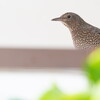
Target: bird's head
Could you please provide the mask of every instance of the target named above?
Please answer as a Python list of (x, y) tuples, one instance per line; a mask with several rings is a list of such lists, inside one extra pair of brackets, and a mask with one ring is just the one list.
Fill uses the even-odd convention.
[(52, 19), (52, 21), (60, 21), (66, 26), (72, 30), (77, 27), (83, 24), (84, 24), (85, 21), (78, 15), (74, 13), (70, 12), (64, 14), (60, 17)]

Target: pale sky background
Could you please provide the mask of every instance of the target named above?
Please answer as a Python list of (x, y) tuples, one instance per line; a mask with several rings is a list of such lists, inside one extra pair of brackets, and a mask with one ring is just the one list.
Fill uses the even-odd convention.
[(73, 44), (69, 30), (63, 25), (59, 22), (52, 22), (51, 19), (59, 16), (67, 12), (74, 12), (78, 14), (88, 22), (94, 25), (99, 27), (100, 25), (100, 15), (99, 11), (100, 7), (99, 8), (100, 0), (0, 0), (0, 47), (18, 47), (41, 48), (73, 48)]
[[(70, 33), (68, 29), (63, 25), (59, 22), (52, 22), (51, 19), (57, 17), (58, 17), (67, 12), (74, 12), (78, 14), (85, 20), (91, 24), (92, 24), (98, 27), (100, 26), (100, 0), (0, 0), (0, 47), (7, 47), (34, 48), (74, 48)], [(69, 92), (77, 91), (81, 91), (85, 89), (86, 85), (86, 80), (83, 76), (77, 75), (78, 76), (72, 75), (65, 75), (64, 73), (61, 75), (55, 74), (51, 74), (47, 73), (47, 74), (42, 73), (32, 74), (26, 74), (20, 73), (22, 74), (16, 73), (0, 73), (0, 81), (1, 79), (0, 86), (0, 99), (3, 100), (12, 96), (16, 96), (21, 97), (30, 98), (33, 96), (34, 100), (44, 91), (51, 86), (51, 83), (56, 82), (62, 88), (60, 89), (70, 90)], [(42, 76), (42, 83), (40, 88), (40, 82)], [(64, 87), (66, 84), (66, 88)], [(20, 83), (17, 82), (22, 82)], [(74, 84), (72, 83), (75, 82)]]

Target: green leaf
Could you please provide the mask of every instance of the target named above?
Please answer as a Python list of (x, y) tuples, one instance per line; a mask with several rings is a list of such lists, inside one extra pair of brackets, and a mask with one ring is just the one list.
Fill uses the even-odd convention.
[(64, 95), (64, 93), (61, 93), (63, 92), (59, 89), (58, 88), (56, 85), (53, 85), (52, 88), (45, 93), (44, 94), (40, 99), (41, 100), (59, 100), (59, 97), (60, 99), (62, 95)]
[(90, 98), (90, 94), (88, 93), (81, 93), (73, 95), (64, 94), (55, 84), (50, 90), (45, 93), (44, 94), (39, 100), (92, 100)]
[(89, 80), (93, 83), (98, 83), (96, 82), (100, 81), (100, 48), (98, 49), (97, 49), (90, 54), (86, 60), (85, 64), (84, 65), (85, 70), (87, 74), (86, 74)]

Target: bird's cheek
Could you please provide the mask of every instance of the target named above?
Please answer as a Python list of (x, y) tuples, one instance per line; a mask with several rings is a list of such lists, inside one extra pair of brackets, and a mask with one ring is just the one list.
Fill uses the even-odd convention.
[(64, 25), (68, 27), (67, 23), (63, 22), (62, 22)]
[(66, 23), (67, 21), (67, 19), (66, 18), (62, 18), (62, 21)]

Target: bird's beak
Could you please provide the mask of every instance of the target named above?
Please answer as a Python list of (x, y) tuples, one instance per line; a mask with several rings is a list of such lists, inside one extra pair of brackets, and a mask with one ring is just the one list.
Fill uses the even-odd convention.
[(61, 21), (61, 17), (56, 18), (52, 19), (52, 21)]

